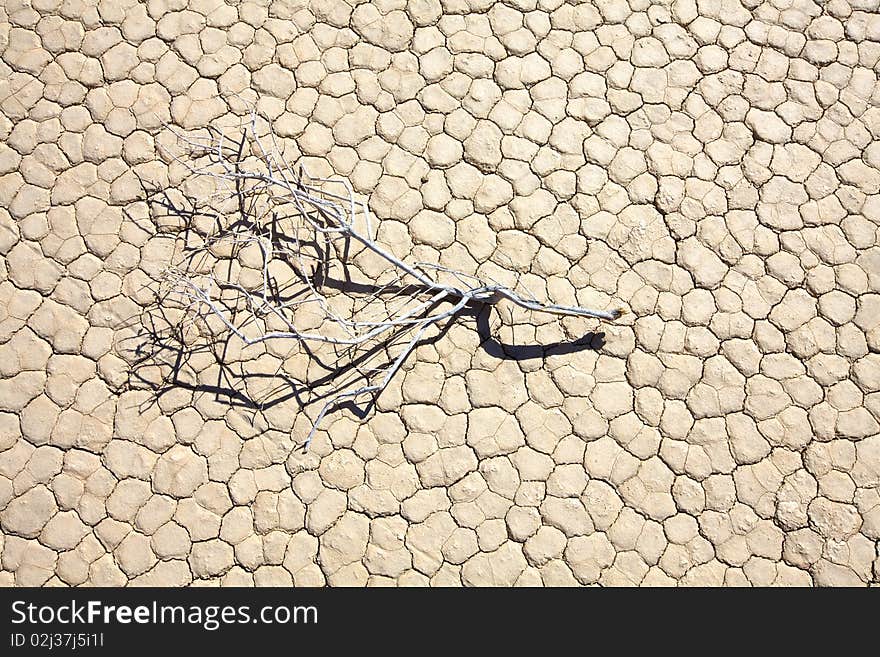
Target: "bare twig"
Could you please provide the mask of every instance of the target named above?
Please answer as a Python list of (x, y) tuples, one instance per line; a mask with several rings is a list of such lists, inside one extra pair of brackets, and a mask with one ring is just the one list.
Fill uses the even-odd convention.
[[(207, 323), (213, 316), (215, 328), (235, 334), (246, 346), (281, 340), (328, 345), (337, 355), (362, 348), (375, 355), (372, 345), (407, 334), (401, 351), (376, 367), (358, 367), (358, 386), (329, 393), (315, 418), (304, 445), (307, 449), (326, 413), (343, 403), (377, 398), (430, 329), (456, 316), (465, 306), (506, 302), (529, 311), (613, 321), (623, 314), (621, 308), (609, 311), (539, 302), (532, 294), (523, 296), (507, 286), (435, 264), (405, 262), (375, 240), (369, 209), (355, 194), (348, 180), (310, 177), (301, 166), (294, 168), (285, 158), (269, 122), (252, 109), (235, 139), (213, 127), (200, 136), (184, 135), (169, 127), (186, 152), (169, 156), (195, 178), (211, 180), (213, 189), (199, 200), (203, 208), (193, 214), (216, 222), (214, 230), (202, 230), (197, 245), (187, 247), (184, 264), (168, 270), (167, 279), (190, 311)], [(361, 284), (351, 281), (348, 265), (362, 257), (381, 263), (382, 273)], [(231, 276), (232, 259), (243, 273), (254, 272), (257, 276)], [(227, 268), (218, 272), (221, 260)], [(293, 293), (292, 281), (300, 285)]]

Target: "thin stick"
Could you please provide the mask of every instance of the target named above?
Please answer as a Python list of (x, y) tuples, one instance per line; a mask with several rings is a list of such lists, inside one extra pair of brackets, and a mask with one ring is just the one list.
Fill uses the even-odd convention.
[[(213, 128), (205, 136), (191, 137), (169, 128), (188, 149), (189, 157), (170, 154), (172, 160), (184, 166), (193, 176), (207, 176), (223, 189), (208, 195), (207, 202), (250, 199), (250, 209), (238, 202), (244, 220), (233, 229), (206, 237), (188, 258), (190, 263), (229, 242), (233, 256), (243, 248), (254, 244), (260, 251), (261, 283), (254, 291), (232, 281), (218, 281), (212, 273), (193, 277), (187, 267), (170, 269), (166, 277), (196, 316), (214, 316), (247, 346), (282, 339), (353, 349), (413, 332), (400, 353), (384, 366), (365, 371), (355, 368), (367, 384), (330, 395), (317, 415), (303, 446), (307, 449), (326, 414), (344, 402), (376, 397), (385, 389), (429, 328), (453, 317), (468, 305), (509, 303), (529, 311), (612, 321), (623, 315), (624, 309), (602, 310), (540, 302), (530, 293), (525, 297), (506, 286), (436, 264), (405, 262), (373, 239), (373, 223), (366, 203), (357, 199), (349, 180), (310, 177), (301, 165), (295, 170), (283, 155), (270, 123), (252, 109), (244, 122), (241, 138), (232, 138)], [(345, 271), (344, 255), (351, 252), (352, 243), (383, 260), (395, 275), (390, 282), (374, 285), (371, 294), (350, 304), (351, 318), (336, 312), (324, 290), (323, 277), (334, 251)], [(270, 272), (271, 263), (280, 259), (290, 268), (295, 262), (307, 292), (302, 298), (278, 299), (279, 290)], [(302, 331), (296, 328), (295, 311), (312, 303), (323, 318), (317, 329)], [(240, 302), (232, 306), (222, 300), (223, 293), (234, 292)], [(270, 330), (266, 323), (272, 316), (288, 330)], [(457, 285), (444, 284), (434, 277), (441, 272), (450, 275)], [(266, 170), (247, 169), (245, 165), (255, 160)], [(341, 335), (326, 334), (327, 325), (336, 325)], [(326, 189), (327, 184), (341, 185), (344, 194)], [(280, 222), (293, 224), (291, 234), (284, 234)], [(376, 306), (382, 311), (378, 318), (365, 316)], [(366, 234), (355, 223), (359, 212), (363, 218)], [(369, 382), (369, 373), (380, 375), (378, 382)], [(261, 137), (259, 125), (266, 122), (266, 134)], [(248, 325), (256, 328), (252, 335), (242, 329)], [(257, 205), (265, 200), (265, 208), (257, 214)], [(243, 323), (235, 319), (242, 313), (246, 314)], [(203, 216), (221, 217), (220, 211)], [(212, 292), (214, 287), (221, 291), (220, 298)], [(347, 294), (346, 290), (335, 289), (335, 294)]]

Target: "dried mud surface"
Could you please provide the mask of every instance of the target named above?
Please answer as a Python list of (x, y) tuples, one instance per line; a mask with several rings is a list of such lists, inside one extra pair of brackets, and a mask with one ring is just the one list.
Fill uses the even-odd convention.
[[(870, 585), (880, 578), (880, 84), (880, 17), (877, 0), (503, 0), (221, 2), (217, 0), (9, 0), (0, 7), (0, 579), (4, 585)], [(297, 449), (305, 432), (294, 407), (248, 413), (216, 396), (217, 365), (193, 364), (193, 386), (156, 392), (132, 383), (133, 354), (122, 346), (171, 254), (139, 220), (149, 216), (140, 185), (174, 186), (174, 173), (156, 149), (166, 122), (190, 131), (239, 112), (246, 99), (271, 118), (286, 147), (318, 173), (345, 175), (381, 221), (380, 241), (399, 255), (493, 276), (516, 276), (537, 295), (556, 302), (630, 311), (616, 323), (489, 319), (488, 330), (466, 317), (416, 351), (364, 423), (345, 410), (334, 412), (306, 455)], [(252, 348), (254, 368), (283, 366), (271, 348)], [(586, 348), (567, 341), (577, 331), (601, 331)]]

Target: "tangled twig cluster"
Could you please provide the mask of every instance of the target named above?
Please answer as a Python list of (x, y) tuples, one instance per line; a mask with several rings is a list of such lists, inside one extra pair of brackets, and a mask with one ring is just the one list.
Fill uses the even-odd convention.
[(311, 345), (327, 345), (338, 359), (348, 355), (345, 367), (328, 368), (332, 373), (356, 375), (326, 395), (303, 446), (308, 447), (327, 412), (347, 402), (373, 401), (386, 387), (430, 328), (450, 319), (468, 306), (506, 302), (529, 311), (614, 321), (623, 313), (620, 309), (606, 311), (547, 303), (498, 283), (435, 264), (406, 262), (377, 242), (370, 211), (346, 179), (310, 177), (300, 164), (296, 167), (287, 161), (269, 121), (252, 109), (234, 136), (212, 127), (196, 137), (172, 131), (185, 152), (170, 156), (197, 179), (209, 180), (208, 191), (200, 187), (197, 216), (205, 220), (201, 231), (189, 223), (184, 261), (168, 270), (167, 279), (192, 316), (235, 335), (246, 345), (282, 340), (292, 341), (311, 356)]

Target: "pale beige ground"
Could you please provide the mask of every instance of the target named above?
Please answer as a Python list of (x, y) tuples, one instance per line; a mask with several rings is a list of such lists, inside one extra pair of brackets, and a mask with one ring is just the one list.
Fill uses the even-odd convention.
[[(505, 0), (419, 0), (242, 2), (164, 0), (5, 0), (0, 7), (0, 522), (3, 584), (511, 585), (644, 584), (864, 585), (880, 578), (880, 247), (880, 17), (877, 0)], [(152, 141), (164, 121), (190, 130), (223, 118), (235, 93), (259, 102), (282, 136), (351, 181), (386, 225), (383, 239), (399, 253), (472, 271), (519, 270), (534, 291), (556, 301), (632, 311), (605, 331), (604, 347), (530, 359), (498, 358), (483, 350), (472, 318), (417, 352), (367, 422), (337, 411), (307, 456), (293, 450), (304, 438), (292, 412), (251, 418), (203, 393), (178, 390), (156, 400), (131, 386), (118, 341), (121, 323), (148, 300), (143, 286), (159, 275), (170, 254), (134, 220), (146, 212), (136, 175), (161, 185), (168, 175)], [(563, 337), (556, 323), (506, 330), (495, 316), (496, 339), (526, 345), (552, 344)]]

